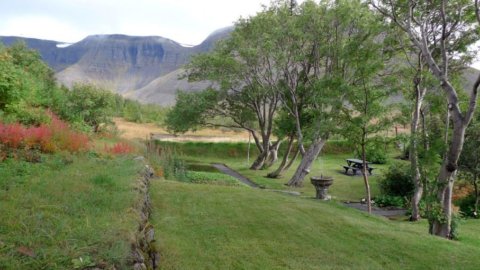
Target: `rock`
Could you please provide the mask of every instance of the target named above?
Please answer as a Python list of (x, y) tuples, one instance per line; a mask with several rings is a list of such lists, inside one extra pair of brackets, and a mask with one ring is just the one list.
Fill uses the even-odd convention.
[(155, 232), (153, 227), (149, 226), (145, 232), (145, 238), (148, 244), (149, 243), (154, 241)]
[(143, 156), (138, 156), (133, 159), (136, 161), (143, 161), (141, 162), (145, 161), (145, 157)]
[(150, 178), (152, 178), (154, 175), (154, 171), (149, 165), (145, 165), (145, 177)]

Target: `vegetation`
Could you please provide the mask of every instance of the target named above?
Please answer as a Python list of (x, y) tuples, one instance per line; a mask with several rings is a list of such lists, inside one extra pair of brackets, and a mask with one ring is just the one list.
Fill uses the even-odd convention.
[(476, 254), (480, 252), (479, 241), (475, 222), (467, 221), (462, 225), (462, 233), (458, 242), (453, 243), (432, 237), (425, 233), (425, 223), (413, 224), (395, 222), (379, 217), (369, 216), (356, 210), (343, 207), (334, 202), (328, 203), (321, 203), (310, 198), (301, 198), (259, 190), (225, 187), (210, 185), (195, 185), (166, 181), (155, 181), (152, 187), (152, 200), (156, 210), (152, 220), (154, 225), (162, 234), (162, 240), (158, 244), (163, 256), (162, 269), (226, 269), (318, 269), (320, 264), (324, 269), (351, 268), (353, 264), (356, 269), (395, 269), (399, 268), (414, 269), (434, 269), (455, 268), (476, 269), (479, 265)]
[(110, 159), (97, 157), (89, 154), (75, 155), (65, 154), (43, 155), (41, 163), (32, 163), (10, 158), (0, 163), (0, 199), (1, 203), (0, 220), (0, 269), (74, 269), (75, 260), (89, 260), (98, 266), (123, 268), (127, 266), (130, 254), (130, 240), (137, 225), (137, 214), (130, 209), (138, 199), (138, 194), (132, 187), (140, 166), (128, 156)]

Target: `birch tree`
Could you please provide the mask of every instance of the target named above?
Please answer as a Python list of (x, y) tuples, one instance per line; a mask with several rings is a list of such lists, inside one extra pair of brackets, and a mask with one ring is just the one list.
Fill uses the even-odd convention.
[[(411, 42), (422, 54), (431, 73), (436, 79), (445, 93), (449, 111), (453, 124), (453, 130), (452, 135), (448, 142), (448, 149), (439, 171), (437, 180), (438, 186), (437, 198), (441, 214), (433, 222), (431, 232), (438, 236), (451, 238), (452, 210), (452, 197), (453, 187), (458, 168), (458, 161), (463, 147), (466, 129), (472, 118), (476, 108), (477, 98), (477, 89), (480, 83), (480, 76), (476, 81), (470, 95), (469, 105), (466, 110), (462, 110), (459, 104), (458, 90), (451, 83), (450, 66), (453, 61), (451, 56), (460, 56), (468, 53), (468, 45), (478, 40), (475, 30), (479, 25), (474, 23), (475, 15), (479, 22), (478, 1), (476, 0), (474, 5), (472, 1), (463, 0), (455, 1), (440, 0), (432, 1), (390, 1), (370, 1), (373, 7), (388, 18), (407, 34)], [(460, 42), (463, 46), (461, 51), (454, 49)]]

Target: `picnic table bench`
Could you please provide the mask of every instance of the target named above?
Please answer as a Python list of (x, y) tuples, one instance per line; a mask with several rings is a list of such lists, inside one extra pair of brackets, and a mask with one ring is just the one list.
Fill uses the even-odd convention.
[[(350, 170), (352, 171), (352, 175), (356, 175), (357, 173), (357, 171), (362, 171), (363, 167), (363, 161), (358, 159), (347, 159), (347, 165), (343, 165), (343, 167), (345, 170), (345, 174), (348, 174), (349, 169)], [(371, 174), (372, 176), (374, 168), (369, 166), (369, 162), (367, 160), (366, 164), (367, 168), (366, 168), (370, 176)]]

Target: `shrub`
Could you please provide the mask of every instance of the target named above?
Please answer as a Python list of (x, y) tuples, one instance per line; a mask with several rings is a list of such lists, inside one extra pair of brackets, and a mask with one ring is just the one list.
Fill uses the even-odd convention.
[(405, 163), (393, 163), (389, 168), (380, 181), (380, 187), (383, 194), (392, 196), (409, 197), (413, 194), (414, 188), (414, 184), (412, 180), (412, 176), (411, 171), (409, 164)]
[(374, 145), (369, 145), (366, 149), (366, 159), (370, 162), (376, 164), (384, 164), (387, 162), (387, 158), (385, 150), (380, 146), (376, 144)]
[(469, 217), (477, 217), (478, 213), (475, 216), (475, 211), (474, 207), (476, 198), (474, 193), (470, 193), (469, 195), (460, 199), (456, 201), (456, 205), (458, 205), (462, 214), (463, 215)]
[(8, 149), (13, 150), (21, 149), (28, 150), (39, 150), (45, 153), (50, 153), (60, 151), (77, 152), (87, 150), (89, 147), (88, 143), (89, 141), (88, 137), (84, 134), (76, 132), (70, 129), (68, 125), (51, 112), (50, 114), (51, 120), (50, 124), (42, 124), (38, 126), (26, 127), (18, 123), (6, 124), (0, 123), (0, 144)]
[(397, 207), (404, 207), (405, 205), (405, 200), (403, 197), (397, 196), (383, 195), (381, 195), (374, 198), (375, 204), (381, 207), (386, 207), (390, 206)]
[(114, 154), (129, 154), (134, 152), (134, 147), (127, 143), (123, 142), (119, 142), (117, 143), (111, 147), (107, 147), (109, 146), (105, 145), (105, 150), (107, 153)]

